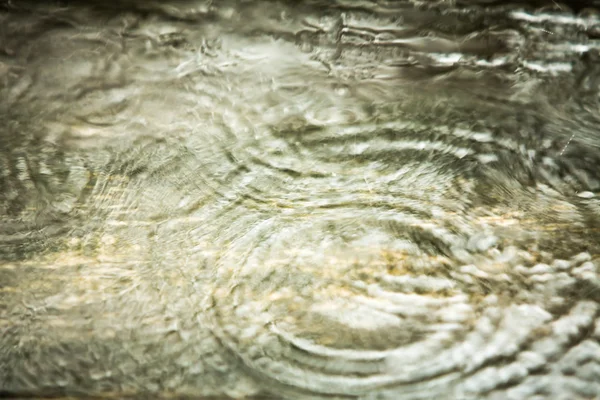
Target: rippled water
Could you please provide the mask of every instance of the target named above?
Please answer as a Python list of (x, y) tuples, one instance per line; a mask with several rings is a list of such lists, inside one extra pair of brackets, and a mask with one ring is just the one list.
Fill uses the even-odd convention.
[(600, 5), (591, 1), (572, 2), (426, 1), (193, 1), (96, 3), (66, 2), (52, 6), (14, 0), (0, 4), (0, 395), (123, 395), (375, 399), (592, 399), (600, 395)]

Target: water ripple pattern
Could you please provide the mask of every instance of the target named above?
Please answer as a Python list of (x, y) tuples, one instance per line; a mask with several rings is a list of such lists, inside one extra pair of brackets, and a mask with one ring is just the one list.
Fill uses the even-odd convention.
[(0, 395), (226, 396), (230, 398), (337, 399), (490, 399), (597, 398), (600, 394), (600, 8), (593, 2), (559, 3), (480, 1), (167, 1), (42, 5), (24, 1), (0, 2)]

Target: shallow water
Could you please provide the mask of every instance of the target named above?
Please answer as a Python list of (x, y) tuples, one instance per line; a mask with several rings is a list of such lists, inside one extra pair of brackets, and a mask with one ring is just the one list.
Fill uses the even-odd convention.
[(582, 3), (503, 2), (311, 1), (137, 2), (130, 0), (107, 6), (83, 1), (51, 6), (19, 1), (0, 3), (0, 389), (6, 395), (218, 396), (263, 398), (464, 399), (596, 398), (600, 390), (600, 5), (584, 8)]

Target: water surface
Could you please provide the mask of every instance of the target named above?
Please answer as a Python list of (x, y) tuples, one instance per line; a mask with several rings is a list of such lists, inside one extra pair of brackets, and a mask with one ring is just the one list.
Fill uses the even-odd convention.
[(0, 4), (0, 392), (10, 395), (121, 395), (368, 399), (584, 399), (600, 397), (600, 14), (598, 4), (541, 2), (445, 1), (225, 1), (131, 2), (114, 3), (70, 2), (46, 6), (19, 0)]

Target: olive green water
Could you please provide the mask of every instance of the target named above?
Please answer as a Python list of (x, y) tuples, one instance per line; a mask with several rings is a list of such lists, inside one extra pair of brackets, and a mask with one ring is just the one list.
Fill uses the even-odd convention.
[(42, 5), (22, 1), (0, 2), (0, 394), (10, 396), (214, 396), (218, 398), (353, 399), (593, 399), (600, 397), (600, 17), (599, 5), (539, 3), (367, 1), (295, 2), (255, 1), (194, 2), (118, 2), (109, 6), (82, 2)]

